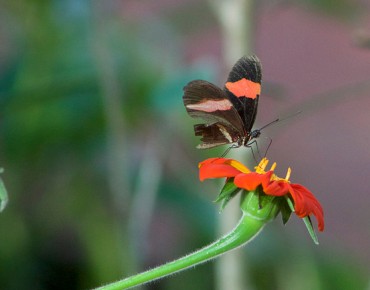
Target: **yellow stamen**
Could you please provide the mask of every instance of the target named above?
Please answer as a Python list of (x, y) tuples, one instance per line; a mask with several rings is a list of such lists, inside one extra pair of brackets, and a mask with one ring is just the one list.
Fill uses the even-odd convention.
[(255, 168), (256, 173), (260, 173), (261, 174), (265, 173), (265, 169), (269, 161), (268, 162), (267, 158), (263, 158), (260, 162)]
[(291, 169), (289, 166), (287, 172), (285, 179), (285, 180), (289, 182), (289, 180), (291, 173)]
[(275, 161), (271, 167), (270, 171), (274, 171), (277, 165), (277, 164)]

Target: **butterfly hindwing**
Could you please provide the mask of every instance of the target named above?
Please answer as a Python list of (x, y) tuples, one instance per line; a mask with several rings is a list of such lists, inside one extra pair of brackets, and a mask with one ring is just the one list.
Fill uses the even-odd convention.
[(194, 127), (196, 136), (202, 136), (203, 143), (198, 148), (209, 148), (224, 144), (236, 142), (244, 133), (243, 128), (243, 123), (239, 115), (228, 98), (226, 92), (209, 82), (201, 80), (195, 80), (185, 86), (183, 100), (187, 111), (190, 116), (196, 118), (200, 118), (204, 120), (206, 124), (199, 124)]
[(202, 124), (198, 124), (194, 125), (194, 131), (196, 136), (202, 136), (201, 141), (203, 142), (196, 147), (200, 149), (205, 149), (215, 147), (217, 146), (235, 142), (233, 139), (232, 135), (226, 130), (225, 126), (220, 123), (210, 124), (212, 125)]

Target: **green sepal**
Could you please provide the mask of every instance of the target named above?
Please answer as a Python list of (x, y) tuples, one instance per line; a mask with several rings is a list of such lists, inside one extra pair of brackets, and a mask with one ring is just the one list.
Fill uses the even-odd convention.
[(295, 210), (293, 202), (289, 196), (285, 195), (284, 197), (285, 197), (287, 204), (289, 207), (291, 211), (291, 212), (295, 212)]
[(312, 223), (312, 222), (309, 216), (307, 216), (303, 218), (303, 220), (310, 235), (314, 243), (318, 245), (319, 244), (317, 236), (315, 231), (314, 230)]
[(292, 201), (288, 198), (287, 200), (283, 199), (281, 199), (280, 204), (279, 206), (282, 218), (283, 224), (285, 225), (288, 221), (290, 218), (292, 211), (291, 207), (290, 206), (289, 202), (286, 201), (290, 201), (290, 202)]
[[(315, 231), (314, 230), (311, 220), (309, 216), (305, 216), (307, 217), (302, 218), (310, 235), (312, 239), (315, 244), (319, 244), (317, 236)], [(293, 202), (292, 201), (289, 197), (286, 196), (286, 200), (288, 205), (292, 211), (293, 212), (295, 211)]]
[[(3, 182), (1, 178), (0, 179), (0, 212), (2, 212), (5, 208), (8, 202), (8, 196), (7, 191)], [(0, 168), (0, 173), (4, 172), (3, 171), (3, 168)]]
[(221, 211), (225, 208), (228, 203), (241, 189), (234, 185), (234, 178), (228, 178), (226, 182), (216, 200), (214, 201), (217, 202), (222, 202), (220, 207), (220, 211)]

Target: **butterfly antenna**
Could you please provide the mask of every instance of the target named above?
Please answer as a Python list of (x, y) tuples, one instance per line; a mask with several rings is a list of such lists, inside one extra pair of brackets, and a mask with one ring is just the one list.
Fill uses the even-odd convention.
[[(303, 111), (299, 111), (295, 113), (287, 116), (283, 118), (278, 118), (272, 121), (260, 128), (253, 131), (251, 135), (253, 139), (254, 138), (257, 138), (260, 134), (261, 131), (267, 127), (271, 125), (280, 121), (282, 121), (288, 119), (297, 115), (301, 113)], [(270, 137), (270, 141), (268, 146), (265, 152), (264, 157), (266, 157), (268, 151), (272, 143), (272, 139)], [(251, 144), (257, 141), (254, 140)], [(258, 150), (258, 147), (257, 148)]]
[(295, 113), (287, 116), (283, 118), (278, 118), (270, 122), (259, 129), (257, 130), (260, 131), (269, 126), (280, 121), (282, 121), (293, 117), (303, 112), (301, 111), (299, 111)]
[(269, 126), (275, 123), (280, 121), (282, 119), (278, 118), (270, 122), (262, 127), (257, 130), (260, 131)]

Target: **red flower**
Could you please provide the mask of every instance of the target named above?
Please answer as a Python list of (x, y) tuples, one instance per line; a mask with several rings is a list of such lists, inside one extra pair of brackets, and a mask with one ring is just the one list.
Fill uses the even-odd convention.
[(308, 216), (312, 214), (316, 216), (318, 223), (319, 232), (324, 230), (324, 221), (323, 210), (319, 202), (307, 188), (299, 184), (292, 184), (289, 180), (291, 172), (290, 167), (285, 178), (279, 178), (273, 173), (277, 163), (274, 163), (269, 171), (264, 171), (269, 161), (265, 158), (262, 160), (259, 165), (255, 167), (255, 172), (253, 172), (236, 160), (223, 158), (211, 158), (204, 161), (199, 164), (200, 171), (199, 173), (201, 182), (202, 181), (209, 178), (220, 178), (224, 177), (229, 178), (234, 178), (234, 183), (236, 187), (250, 191), (255, 191), (260, 185), (264, 194), (274, 196), (287, 196), (292, 198), (294, 202), (294, 210), (297, 216), (301, 218)]

